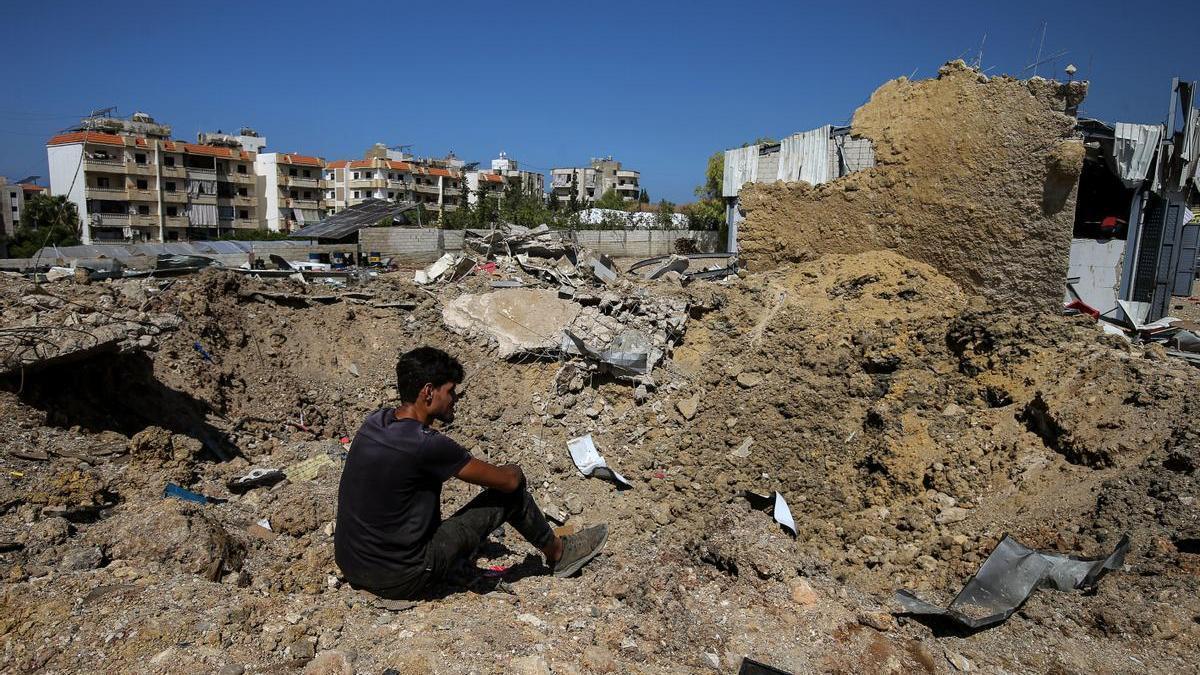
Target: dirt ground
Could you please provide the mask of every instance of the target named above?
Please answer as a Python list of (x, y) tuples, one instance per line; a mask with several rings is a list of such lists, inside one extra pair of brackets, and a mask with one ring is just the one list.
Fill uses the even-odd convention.
[[(664, 673), (735, 672), (745, 656), (791, 672), (1190, 672), (1200, 643), (1200, 530), (1195, 503), (1200, 455), (1195, 368), (1109, 336), (1081, 318), (1003, 312), (925, 263), (879, 251), (825, 256), (719, 282), (620, 282), (612, 293), (687, 305), (688, 320), (640, 397), (631, 383), (600, 376), (563, 381), (561, 359), (501, 357), (485, 336), (463, 337), (442, 326), (442, 308), (460, 294), (490, 291), (483, 275), (433, 289), (415, 287), (402, 272), (347, 289), (245, 278), (220, 270), (171, 279), (35, 285), (17, 276), (0, 277), (2, 327), (123, 322), (139, 336), (109, 351), (5, 377), (0, 401), (0, 670), (7, 672), (137, 672)], [(483, 548), (478, 567), (506, 566), (504, 586), (450, 584), (414, 607), (393, 612), (343, 583), (331, 555), (339, 466), (362, 418), (393, 401), (396, 354), (427, 343), (457, 354), (468, 370), (453, 436), (482, 458), (522, 464), (537, 501), (572, 528), (605, 521), (612, 530), (607, 549), (575, 579), (550, 579), (513, 530)], [(1004, 625), (975, 633), (955, 632), (895, 615), (894, 590), (908, 587), (934, 602), (948, 602), (1005, 532), (1036, 548), (1087, 555), (1106, 554), (1126, 531), (1134, 540), (1124, 568), (1105, 576), (1093, 594), (1039, 591)], [(565, 448), (568, 439), (590, 432), (607, 461), (635, 485), (630, 491), (578, 475)], [(800, 531), (794, 538), (739, 496), (742, 490), (785, 495)], [(224, 483), (254, 467), (282, 468), (288, 479), (235, 496)], [(168, 482), (225, 501), (200, 505), (162, 496)], [(465, 502), (475, 490), (452, 480), (446, 491), (447, 510)]]

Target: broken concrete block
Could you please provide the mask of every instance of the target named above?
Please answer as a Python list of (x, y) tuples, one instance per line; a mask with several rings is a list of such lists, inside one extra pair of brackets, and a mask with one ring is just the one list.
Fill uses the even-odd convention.
[(676, 402), (676, 407), (685, 420), (692, 420), (695, 416), (698, 410), (699, 398), (699, 394), (695, 394), (691, 397), (686, 399), (682, 399)]
[(446, 304), (442, 314), (444, 324), (450, 329), (461, 334), (486, 334), (498, 344), (500, 357), (504, 359), (523, 352), (555, 351), (560, 347), (562, 331), (568, 327), (582, 309), (579, 304), (557, 297), (556, 291), (520, 288), (516, 289), (501, 289), (487, 294), (465, 294)]

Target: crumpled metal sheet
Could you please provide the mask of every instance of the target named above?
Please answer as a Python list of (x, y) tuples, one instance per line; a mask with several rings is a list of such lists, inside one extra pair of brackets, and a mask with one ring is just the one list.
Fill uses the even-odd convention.
[(1036, 588), (1050, 588), (1062, 591), (1077, 590), (1093, 586), (1107, 571), (1122, 567), (1131, 539), (1125, 534), (1111, 553), (1102, 557), (1077, 557), (1039, 551), (1026, 547), (1006, 534), (1000, 542), (947, 608), (937, 607), (922, 600), (907, 590), (896, 591), (896, 600), (908, 614), (941, 616), (968, 628), (979, 629), (1005, 621), (1020, 608)]

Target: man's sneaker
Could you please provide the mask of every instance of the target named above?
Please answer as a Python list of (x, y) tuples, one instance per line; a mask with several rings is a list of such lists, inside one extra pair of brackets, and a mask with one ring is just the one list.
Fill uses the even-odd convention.
[(568, 577), (577, 572), (600, 552), (607, 540), (608, 530), (606, 525), (598, 525), (583, 530), (574, 534), (563, 537), (563, 552), (561, 558), (552, 566), (552, 574), (556, 577)]

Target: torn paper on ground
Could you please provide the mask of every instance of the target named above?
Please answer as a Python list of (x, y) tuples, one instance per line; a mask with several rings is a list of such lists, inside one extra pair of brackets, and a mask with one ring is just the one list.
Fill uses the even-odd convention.
[(744, 491), (743, 495), (754, 509), (771, 513), (773, 519), (787, 530), (792, 536), (796, 536), (797, 530), (789, 507), (781, 493), (775, 491), (770, 495), (761, 495), (748, 491)]
[(598, 451), (590, 434), (568, 441), (568, 448), (573, 461), (580, 473), (586, 477), (597, 477), (627, 488), (633, 487), (623, 476), (610, 468)]

